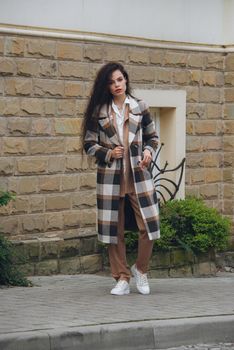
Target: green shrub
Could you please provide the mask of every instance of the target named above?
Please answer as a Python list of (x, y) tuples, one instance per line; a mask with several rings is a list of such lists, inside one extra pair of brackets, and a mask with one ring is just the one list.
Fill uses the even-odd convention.
[(194, 253), (199, 252), (205, 252), (212, 248), (216, 250), (223, 250), (227, 247), (231, 226), (230, 219), (221, 216), (216, 209), (207, 207), (201, 199), (193, 198), (188, 198), (184, 200), (177, 200), (169, 201), (161, 207), (160, 213), (161, 231), (161, 238), (155, 242), (154, 248), (155, 250), (164, 249), (169, 250), (176, 247), (181, 247), (187, 250), (192, 250)]
[[(24, 277), (24, 276), (17, 268), (14, 264), (14, 260), (16, 256), (14, 249), (13, 244), (8, 240), (0, 233), (0, 285), (13, 285), (28, 286), (32, 283)], [(0, 192), (0, 206), (7, 205), (9, 201), (15, 198), (15, 196), (8, 192)], [(18, 261), (20, 258), (18, 256)]]

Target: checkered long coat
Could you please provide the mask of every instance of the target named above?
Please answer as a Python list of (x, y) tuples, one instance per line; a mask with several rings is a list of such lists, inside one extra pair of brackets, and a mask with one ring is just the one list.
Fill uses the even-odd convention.
[[(105, 243), (117, 243), (118, 208), (120, 193), (120, 182), (122, 159), (111, 159), (111, 150), (121, 144), (111, 117), (110, 119), (111, 107), (108, 112), (107, 105), (101, 109), (98, 121), (98, 127), (86, 132), (84, 146), (86, 153), (97, 158), (97, 196), (98, 218), (98, 236), (99, 240)], [(128, 135), (130, 160), (133, 176), (135, 191), (137, 196), (142, 217), (150, 240), (156, 239), (160, 237), (159, 224), (159, 214), (156, 194), (152, 178), (150, 173), (146, 168), (142, 170), (139, 166), (144, 149), (155, 150), (157, 146), (157, 137), (153, 122), (146, 104), (129, 96), (129, 137)]]

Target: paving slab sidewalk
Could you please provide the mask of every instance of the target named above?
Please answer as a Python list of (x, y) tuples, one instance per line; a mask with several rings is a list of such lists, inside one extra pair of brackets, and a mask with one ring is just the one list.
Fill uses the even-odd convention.
[(234, 342), (234, 274), (222, 275), (218, 277), (200, 278), (150, 279), (151, 295), (145, 296), (138, 293), (134, 284), (134, 280), (131, 281), (131, 294), (120, 297), (110, 295), (109, 292), (114, 284), (112, 278), (95, 275), (61, 275), (29, 278), (34, 282), (34, 287), (25, 288), (21, 287), (7, 288), (0, 289), (0, 350), (54, 350), (119, 349), (159, 349), (191, 344), (205, 343)]

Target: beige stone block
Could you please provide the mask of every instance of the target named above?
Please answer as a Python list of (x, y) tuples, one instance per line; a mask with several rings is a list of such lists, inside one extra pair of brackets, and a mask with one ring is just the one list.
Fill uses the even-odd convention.
[(229, 168), (228, 169), (224, 169), (223, 172), (223, 180), (224, 182), (228, 182), (232, 183), (233, 181), (234, 174), (233, 173), (233, 169)]
[(200, 102), (209, 102), (220, 103), (221, 101), (221, 92), (220, 88), (205, 87), (201, 87), (200, 90)]
[(19, 177), (9, 177), (8, 182), (8, 186), (6, 190), (7, 190), (14, 193), (19, 193), (18, 189)]
[(1, 233), (6, 234), (14, 235), (18, 234), (19, 228), (18, 218), (17, 216), (13, 216), (11, 217), (1, 217)]
[(172, 72), (170, 70), (166, 69), (160, 69), (158, 68), (156, 72), (156, 81), (159, 83), (170, 83), (172, 78), (171, 79), (172, 75)]
[(81, 214), (80, 210), (74, 210), (72, 211), (67, 211), (63, 213), (64, 222), (64, 226), (65, 228), (72, 227), (80, 227), (81, 218)]
[(234, 88), (226, 88), (224, 89), (224, 93), (225, 101), (228, 102), (234, 102)]
[(12, 118), (8, 120), (7, 128), (8, 128), (10, 134), (15, 135), (25, 135), (30, 134), (31, 126), (31, 120), (28, 118)]
[(59, 191), (60, 189), (60, 176), (53, 176), (49, 175), (51, 176), (45, 176), (39, 177), (39, 186), (40, 192), (45, 191), (47, 192), (52, 191)]
[(4, 91), (4, 86), (3, 81), (4, 83), (4, 78), (2, 77), (0, 77), (0, 94), (2, 95)]
[(61, 156), (57, 155), (58, 156), (51, 156), (49, 157), (48, 166), (48, 173), (64, 173), (64, 172), (66, 168), (66, 160), (65, 156)]
[(222, 119), (223, 112), (222, 109), (222, 105), (216, 104), (206, 104), (206, 118), (209, 119)]
[(66, 158), (66, 170), (69, 171), (86, 170), (88, 167), (87, 156), (69, 156), (67, 157)]
[(223, 86), (224, 82), (224, 80), (223, 73), (219, 72), (211, 71), (204, 71), (202, 74), (202, 84), (205, 86)]
[(39, 178), (30, 176), (31, 177), (21, 177), (19, 180), (18, 186), (18, 190), (20, 194), (25, 194), (34, 193), (38, 191), (38, 179)]
[(29, 213), (30, 207), (29, 202), (29, 198), (27, 197), (18, 197), (18, 195), (13, 203), (12, 201), (13, 213), (16, 214)]
[(19, 59), (16, 61), (17, 69), (17, 74), (22, 76), (26, 76), (30, 77), (35, 76), (35, 77), (39, 75), (39, 63), (37, 59), (21, 58), (23, 59)]
[(192, 277), (192, 269), (191, 265), (185, 265), (187, 266), (179, 267), (174, 267), (169, 269), (169, 276), (173, 278), (182, 277), (180, 278), (187, 277)]
[(165, 51), (157, 49), (153, 49), (149, 51), (149, 62), (152, 64), (158, 65), (162, 65), (163, 64), (163, 60), (165, 53)]
[(203, 157), (204, 163), (204, 167), (215, 167), (219, 168), (221, 166), (222, 162), (222, 154), (220, 153), (216, 153), (217, 152), (213, 153), (205, 153)]
[(140, 49), (129, 48), (128, 58), (129, 62), (134, 63), (143, 64), (147, 64), (149, 60), (149, 52), (148, 50), (144, 48)]
[(102, 60), (104, 51), (103, 52), (103, 47), (100, 47), (100, 45), (93, 45), (89, 44), (85, 46), (84, 51), (84, 58), (88, 59), (93, 62), (94, 61), (100, 61)]
[(228, 72), (224, 73), (224, 76), (225, 84), (228, 85), (234, 86), (234, 73), (232, 72)]
[(89, 65), (84, 63), (70, 62), (59, 62), (59, 67), (58, 71), (60, 76), (62, 77), (75, 78), (85, 79), (89, 79), (90, 70), (89, 69)]
[(77, 137), (73, 138), (74, 137), (70, 137), (66, 139), (66, 152), (69, 153), (76, 152), (74, 153), (81, 152), (82, 150), (82, 144), (81, 137)]
[(58, 115), (63, 117), (68, 116), (70, 116), (74, 118), (76, 115), (76, 100), (74, 99), (62, 99), (64, 100), (59, 100), (57, 104), (57, 111)]
[(189, 168), (195, 168), (202, 167), (204, 166), (203, 155), (204, 154), (198, 154), (188, 153), (186, 157), (186, 167)]
[(60, 214), (62, 213), (57, 213), (56, 212), (52, 213), (46, 214), (45, 221), (45, 229), (46, 231), (51, 230), (62, 230), (63, 228), (63, 215)]
[(233, 151), (234, 149), (234, 136), (224, 136), (223, 141), (223, 150), (229, 152), (229, 151)]
[(19, 98), (15, 98), (7, 97), (4, 102), (6, 102), (5, 103), (3, 107), (3, 115), (8, 116), (13, 116), (15, 117), (20, 115), (21, 114), (20, 107), (20, 100)]
[(5, 80), (5, 94), (8, 95), (16, 96), (19, 95), (31, 95), (32, 91), (32, 81), (27, 78), (10, 78)]
[(32, 124), (31, 127), (31, 131), (32, 135), (37, 135), (35, 136), (42, 135), (48, 135), (48, 136), (52, 134), (52, 120), (51, 120), (44, 118), (37, 118), (31, 121)]
[(213, 169), (209, 168), (211, 169), (206, 169), (205, 172), (205, 179), (206, 183), (213, 183), (222, 181), (222, 169), (217, 169), (211, 168)]
[(188, 54), (186, 53), (170, 52), (166, 52), (165, 56), (164, 57), (164, 65), (167, 66), (184, 67), (186, 66), (188, 59)]
[(7, 130), (6, 129), (7, 122), (6, 118), (1, 118), (0, 116), (0, 135), (2, 136), (6, 135)]
[(62, 81), (57, 80), (39, 79), (35, 79), (34, 82), (34, 94), (40, 96), (52, 96), (63, 97), (64, 93), (64, 82)]
[(194, 125), (193, 121), (187, 120), (186, 123), (186, 134), (189, 135), (193, 135), (194, 133)]
[(64, 175), (61, 180), (62, 182), (61, 187), (62, 185), (62, 191), (70, 191), (79, 189), (79, 185), (80, 181), (79, 177), (76, 175)]
[(80, 257), (71, 257), (67, 258), (64, 258), (59, 260), (59, 272), (62, 274), (67, 274), (69, 275), (81, 273), (81, 270)]
[(59, 194), (55, 195), (51, 195), (47, 197), (46, 198), (46, 210), (61, 210), (70, 209), (71, 205), (71, 195), (69, 194)]
[(51, 259), (47, 260), (41, 261), (37, 263), (35, 263), (35, 275), (49, 276), (50, 275), (57, 274), (59, 270), (58, 266), (58, 262), (57, 259)]
[(188, 59), (188, 63), (187, 61), (188, 67), (197, 68), (204, 68), (205, 61), (205, 57), (204, 54), (198, 53), (191, 53), (190, 55), (189, 53)]
[(233, 166), (234, 168), (234, 153), (224, 153), (223, 158), (225, 168), (226, 167), (231, 167)]
[(201, 76), (202, 74), (200, 70), (191, 70), (190, 73), (190, 80), (192, 85), (199, 85), (201, 80)]
[(58, 42), (57, 45), (57, 57), (60, 59), (67, 60), (65, 59), (78, 61), (82, 60), (83, 56), (83, 46), (80, 44), (69, 42)]
[(46, 57), (56, 58), (56, 42), (51, 40), (40, 39), (36, 38), (37, 39), (27, 39), (26, 42), (26, 54), (27, 56)]
[(4, 57), (0, 58), (0, 75), (5, 76), (12, 75), (16, 73), (16, 65), (14, 60), (10, 58), (7, 58)]
[(208, 55), (206, 59), (206, 68), (210, 68), (214, 69), (223, 70), (224, 68), (224, 60), (225, 58), (223, 54), (208, 54)]
[(46, 116), (50, 116), (54, 117), (56, 114), (57, 99), (56, 98), (52, 99), (54, 98), (47, 99), (43, 98), (44, 104), (44, 112)]
[(230, 121), (225, 121), (224, 124), (224, 133), (227, 134), (234, 134), (234, 120)]
[(213, 151), (218, 151), (222, 150), (222, 139), (221, 137), (213, 136), (204, 136), (202, 139), (203, 150), (208, 151), (208, 150)]
[(57, 135), (81, 135), (82, 129), (81, 131), (82, 124), (82, 120), (77, 118), (76, 119), (70, 118), (62, 118), (60, 119), (56, 119), (54, 123), (55, 133)]
[(215, 135), (217, 131), (216, 122), (214, 121), (207, 121), (203, 120), (205, 121), (196, 121), (194, 124), (194, 130), (196, 134), (201, 135)]
[(21, 108), (23, 115), (42, 115), (44, 111), (43, 108), (43, 99), (37, 98), (22, 98), (21, 101)]
[(224, 107), (224, 118), (227, 119), (234, 119), (234, 104), (226, 104)]
[(218, 184), (205, 184), (200, 186), (200, 194), (202, 198), (207, 199), (211, 199), (218, 198), (219, 194), (219, 188)]
[(125, 47), (119, 46), (111, 46), (107, 45), (104, 50), (104, 56), (105, 60), (109, 61), (120, 62), (126, 62), (127, 50)]
[(0, 54), (3, 54), (4, 52), (4, 44), (5, 38), (4, 37), (0, 37)]
[(188, 86), (190, 87), (186, 87), (187, 97), (187, 102), (198, 102), (199, 100), (199, 88), (194, 86)]
[(188, 136), (186, 142), (186, 150), (189, 152), (200, 152), (202, 151), (201, 138), (196, 136)]
[(42, 232), (44, 231), (45, 223), (45, 218), (43, 214), (31, 214), (29, 215), (25, 215), (20, 217), (20, 219), (19, 219), (22, 232), (29, 233), (37, 233)]
[(185, 189), (185, 195), (188, 196), (194, 196), (198, 198), (200, 195), (199, 187), (198, 185), (196, 186), (197, 185), (194, 185), (190, 186), (186, 186)]
[(43, 77), (57, 77), (58, 65), (56, 61), (48, 60), (42, 59), (44, 60), (40, 60), (39, 67), (39, 75)]
[(233, 200), (224, 200), (223, 207), (223, 214), (226, 215), (232, 215), (233, 218), (234, 209), (233, 211)]
[(47, 169), (47, 167), (48, 159), (43, 157), (37, 157), (39, 158), (33, 157), (28, 157), (26, 158), (22, 158), (16, 162), (18, 173), (25, 174), (45, 173)]
[(155, 82), (156, 76), (156, 69), (152, 67), (147, 67), (133, 67), (131, 68), (129, 73), (130, 81), (134, 82), (138, 82), (142, 83), (147, 82)]
[(65, 150), (65, 140), (62, 138), (33, 138), (29, 140), (29, 146), (30, 154), (34, 155), (35, 154), (46, 154), (59, 153), (63, 153)]
[(101, 254), (94, 254), (92, 255), (82, 256), (80, 257), (81, 269), (82, 273), (95, 273), (102, 270), (102, 258)]
[(14, 160), (8, 157), (1, 157), (0, 160), (0, 175), (12, 175), (14, 172)]
[(64, 93), (65, 97), (83, 97), (84, 95), (84, 83), (82, 82), (72, 82), (67, 81), (66, 83), (65, 81), (65, 91)]
[(205, 112), (205, 105), (197, 103), (187, 103), (187, 109), (186, 113), (187, 115), (187, 119), (200, 119), (204, 118)]
[(79, 115), (83, 117), (87, 104), (87, 100), (76, 100), (76, 111)]
[(234, 193), (234, 185), (232, 184), (224, 184), (223, 189), (223, 194), (225, 199), (233, 199)]
[(88, 190), (90, 191), (79, 191), (78, 193), (74, 193), (72, 197), (72, 204), (73, 208), (83, 208), (94, 207), (96, 204), (96, 191), (92, 191)]
[(39, 212), (43, 212), (45, 207), (45, 202), (44, 197), (40, 195), (34, 196), (31, 195), (30, 198), (30, 210), (32, 213)]
[(3, 150), (4, 154), (27, 154), (28, 152), (28, 141), (26, 138), (18, 137), (6, 137), (4, 138), (3, 139)]
[(96, 225), (96, 215), (97, 217), (96, 209), (82, 209), (80, 212), (80, 218), (81, 226), (85, 226), (88, 225), (88, 226), (92, 225)]
[(205, 174), (204, 170), (193, 170), (191, 173), (191, 184), (195, 184), (204, 183), (205, 181)]
[(188, 85), (190, 83), (191, 77), (191, 73), (189, 71), (179, 70), (175, 70), (173, 73), (173, 82), (176, 84), (184, 85)]
[(96, 173), (85, 173), (80, 175), (80, 188), (94, 188), (92, 189), (96, 188)]
[(225, 70), (228, 71), (234, 71), (234, 54), (232, 53), (228, 53), (225, 60)]
[(9, 38), (8, 39), (7, 37), (5, 46), (6, 48), (6, 53), (7, 55), (22, 56), (24, 55), (25, 41), (25, 39), (23, 38), (15, 37)]

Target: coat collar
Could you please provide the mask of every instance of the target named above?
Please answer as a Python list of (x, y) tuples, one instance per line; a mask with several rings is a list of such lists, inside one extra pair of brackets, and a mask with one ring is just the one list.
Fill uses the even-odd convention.
[[(140, 121), (142, 120), (141, 111), (139, 104), (136, 99), (130, 96), (129, 97), (129, 144), (131, 144), (136, 134), (137, 129)], [(105, 131), (113, 143), (117, 145), (120, 145), (120, 143), (117, 132), (110, 117), (110, 116), (112, 112), (111, 104), (108, 109), (106, 105), (104, 105), (101, 109), (100, 111), (99, 122), (102, 127)]]

